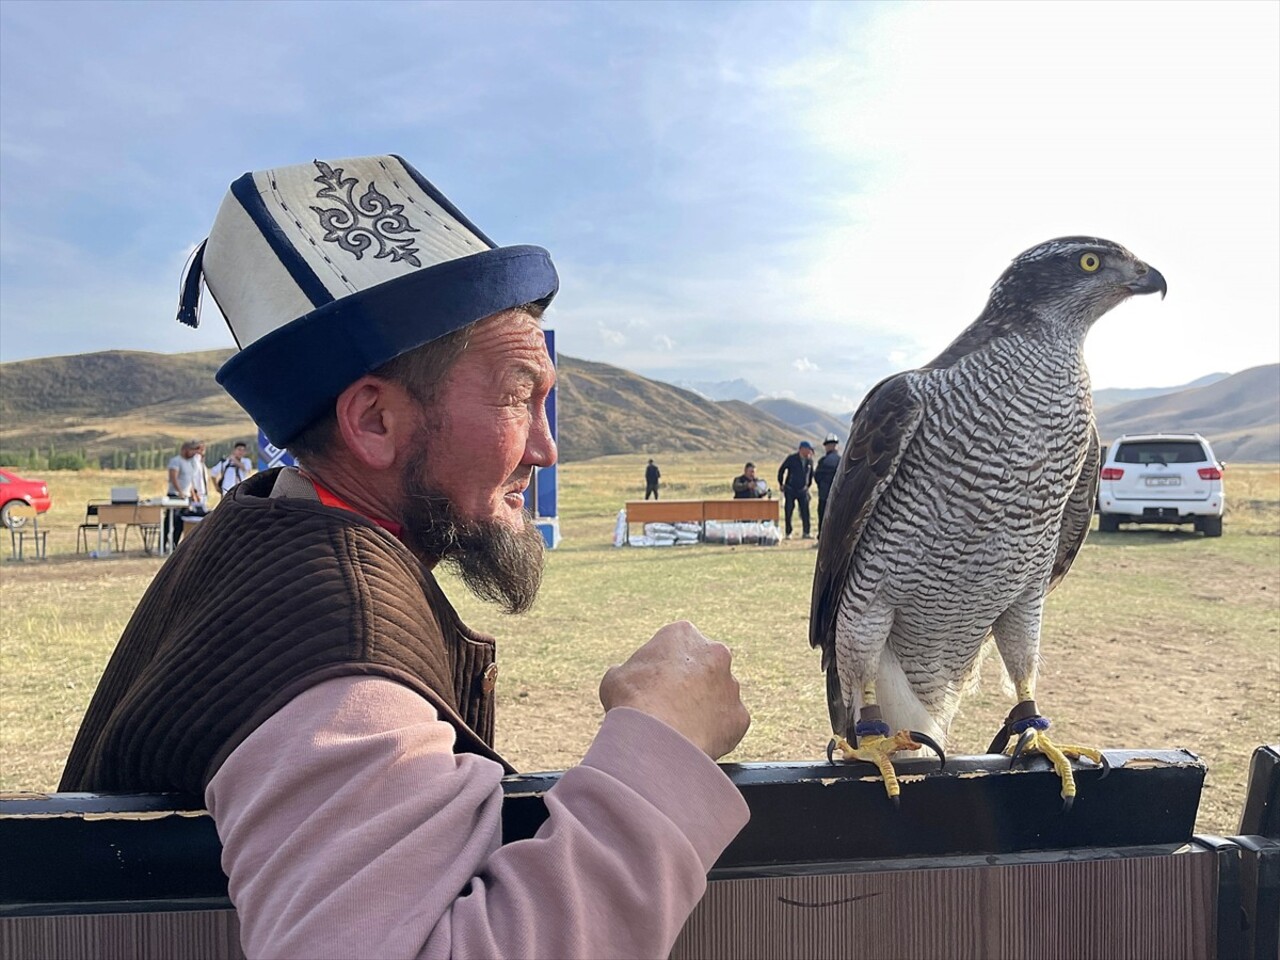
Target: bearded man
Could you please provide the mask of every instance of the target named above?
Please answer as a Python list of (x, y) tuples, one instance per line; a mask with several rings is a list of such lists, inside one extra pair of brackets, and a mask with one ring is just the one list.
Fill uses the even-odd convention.
[[(241, 483), (166, 563), (139, 604), (95, 694), (67, 763), (61, 790), (198, 792), (215, 820), (247, 956), (665, 956), (704, 888), (706, 872), (746, 820), (746, 804), (714, 762), (739, 742), (749, 723), (725, 649), (686, 623), (668, 624), (600, 684), (606, 716), (587, 755), (547, 796), (550, 817), (535, 839), (501, 846), (501, 776), (512, 769), (493, 751), (495, 641), (464, 626), (432, 575), (437, 563), (453, 564), (472, 591), (517, 613), (531, 605), (540, 583), (542, 542), (522, 503), (533, 470), (557, 459), (544, 404), (556, 378), (538, 321), (559, 286), (550, 256), (537, 247), (497, 247), (409, 164), (389, 156), (276, 168), (237, 179), (188, 271), (180, 319), (196, 323), (201, 275), (242, 347), (217, 377), (273, 440), (297, 454), (300, 467), (263, 472)], [(230, 571), (222, 561), (233, 546), (238, 560)]]

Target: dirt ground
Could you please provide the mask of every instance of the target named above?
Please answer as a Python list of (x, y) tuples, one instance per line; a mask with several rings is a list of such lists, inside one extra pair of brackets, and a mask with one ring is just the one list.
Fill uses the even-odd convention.
[[(1203, 758), (1209, 770), (1196, 830), (1226, 835), (1237, 832), (1250, 755), (1261, 743), (1280, 743), (1280, 475), (1271, 468), (1234, 474), (1243, 495), (1222, 539), (1212, 541), (1187, 531), (1155, 529), (1091, 535), (1068, 577), (1046, 607), (1038, 701), (1062, 741), (1115, 749), (1185, 747)], [(609, 665), (619, 662), (665, 620), (688, 618), (731, 647), (754, 725), (730, 761), (818, 760), (829, 733), (821, 672), (806, 635), (814, 552), (809, 542), (795, 541), (770, 549), (699, 546), (673, 556), (649, 551), (613, 551), (608, 544), (620, 486), (603, 463), (576, 466), (571, 474), (575, 514), (564, 518), (565, 542), (549, 558), (542, 599), (529, 615), (510, 619), (471, 599), (456, 582), (446, 586), (467, 623), (500, 637), (499, 747), (523, 771), (563, 769), (581, 757), (599, 724), (598, 680)], [(91, 693), (134, 606), (163, 560), (132, 554), (94, 561), (73, 552), (78, 515), (71, 509), (60, 523), (54, 519), (49, 561), (0, 564), (0, 789), (52, 790)], [(982, 685), (967, 698), (953, 727), (950, 750), (980, 754), (1012, 704), (993, 657), (984, 665)], [(663, 465), (674, 477), (686, 471), (694, 482), (729, 470), (692, 458)]]

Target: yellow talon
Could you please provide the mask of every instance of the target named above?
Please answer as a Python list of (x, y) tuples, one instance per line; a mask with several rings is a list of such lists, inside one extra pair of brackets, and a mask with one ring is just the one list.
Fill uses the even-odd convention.
[(845, 738), (836, 736), (834, 740), (834, 747), (839, 750), (844, 760), (858, 760), (873, 763), (881, 774), (888, 796), (896, 802), (900, 792), (900, 786), (889, 757), (901, 750), (918, 750), (923, 745), (914, 739), (909, 731), (902, 730), (890, 737), (877, 734), (869, 734), (861, 736), (857, 747), (851, 746)]
[[(1076, 795), (1076, 785), (1069, 758), (1078, 759), (1082, 757), (1090, 760), (1101, 767), (1105, 765), (1101, 751), (1095, 749), (1073, 745), (1062, 745), (1054, 744), (1043, 730), (1032, 729), (1030, 737), (1023, 743), (1022, 752), (1039, 752), (1049, 759), (1062, 783), (1061, 795), (1064, 801), (1064, 808), (1070, 808)], [(1006, 750), (1006, 754), (1012, 754), (1017, 745), (1013, 742)]]

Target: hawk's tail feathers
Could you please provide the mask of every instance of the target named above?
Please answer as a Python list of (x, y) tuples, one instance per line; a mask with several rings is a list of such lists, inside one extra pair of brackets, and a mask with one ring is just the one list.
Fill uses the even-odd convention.
[(826, 690), (832, 731), (853, 743), (853, 721), (857, 718), (850, 715), (846, 707), (834, 656), (829, 664), (825, 664), (826, 672)]
[(909, 681), (892, 649), (886, 644), (881, 653), (876, 681), (876, 695), (883, 717), (893, 730), (909, 729), (921, 732), (933, 738), (940, 744), (946, 744), (948, 723), (941, 722), (931, 714), (912, 689)]

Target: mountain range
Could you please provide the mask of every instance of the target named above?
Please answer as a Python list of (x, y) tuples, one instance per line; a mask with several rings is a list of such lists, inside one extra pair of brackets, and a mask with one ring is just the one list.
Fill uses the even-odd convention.
[(1178, 386), (1164, 387), (1129, 388), (1110, 388), (1094, 389), (1093, 394), (1094, 407), (1096, 412), (1131, 401), (1175, 393), (1208, 385), (1228, 377), (1229, 373), (1217, 372)]
[[(173, 355), (116, 351), (0, 363), (0, 452), (21, 453), (34, 449), (83, 450), (90, 462), (108, 461), (114, 451), (174, 447), (187, 437), (200, 437), (214, 445), (254, 437), (256, 430), (245, 412), (217, 385), (213, 375), (230, 354), (228, 350)], [(646, 378), (615, 366), (559, 355), (558, 414), (561, 459), (571, 461), (612, 454), (704, 451), (747, 458), (781, 458), (803, 438), (817, 443), (830, 431), (845, 439), (849, 421), (795, 400), (771, 398), (712, 400), (692, 390)], [(1270, 364), (1156, 396), (1148, 395), (1099, 409), (1099, 429), (1106, 441), (1123, 432), (1200, 432), (1210, 439), (1218, 456), (1226, 460), (1280, 462), (1280, 364)]]
[(1138, 399), (1103, 409), (1097, 413), (1099, 431), (1105, 441), (1123, 434), (1166, 432), (1195, 432), (1207, 437), (1219, 459), (1258, 462), (1280, 461), (1280, 363), (1250, 368), (1203, 385), (1166, 394)]

